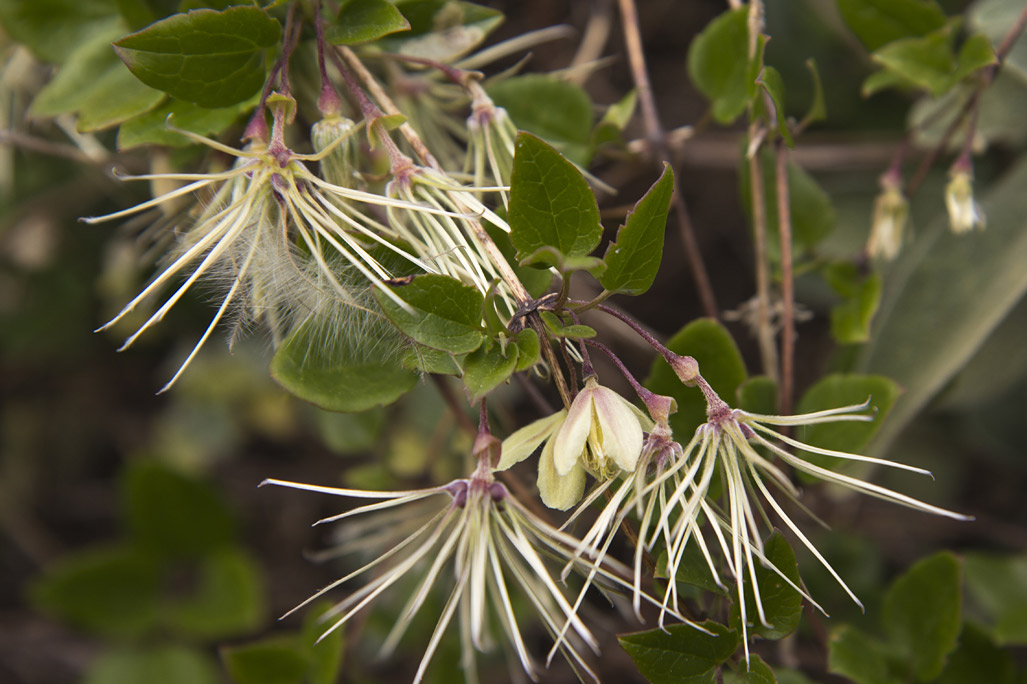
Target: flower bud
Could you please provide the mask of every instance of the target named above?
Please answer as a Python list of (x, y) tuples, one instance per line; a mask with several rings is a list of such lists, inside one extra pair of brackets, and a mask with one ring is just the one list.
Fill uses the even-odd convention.
[(687, 386), (694, 386), (696, 378), (699, 377), (699, 369), (697, 361), (692, 356), (681, 356), (671, 353), (671, 355), (667, 360), (673, 370), (681, 382)]
[(978, 203), (974, 200), (972, 182), (972, 175), (966, 164), (956, 163), (951, 173), (951, 178), (945, 190), (945, 202), (949, 217), (951, 230), (958, 234), (970, 231), (978, 227), (982, 230), (986, 224), (986, 219)]
[(872, 227), (866, 249), (869, 257), (890, 260), (894, 260), (901, 248), (909, 212), (909, 204), (901, 189), (901, 180), (889, 172), (881, 180), (882, 191), (875, 201)]
[(330, 183), (344, 187), (352, 187), (356, 153), (359, 138), (353, 134), (356, 128), (355, 122), (343, 116), (335, 116), (322, 119), (313, 125), (311, 131), (311, 140), (316, 153), (320, 153), (327, 149), (332, 148), (320, 161), (323, 178)]

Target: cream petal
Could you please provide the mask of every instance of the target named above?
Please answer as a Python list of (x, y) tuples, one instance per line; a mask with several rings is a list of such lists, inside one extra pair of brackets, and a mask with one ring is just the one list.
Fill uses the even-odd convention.
[(547, 507), (559, 510), (567, 510), (581, 500), (584, 492), (586, 473), (580, 462), (574, 462), (566, 474), (560, 474), (554, 460), (554, 440), (549, 440), (543, 449), (539, 462), (537, 484), (542, 501)]
[(567, 411), (563, 409), (558, 412), (534, 422), (516, 431), (503, 441), (501, 447), (501, 458), (495, 470), (502, 471), (509, 468), (530, 456), (546, 439), (550, 438), (563, 423), (567, 415)]
[(567, 475), (580, 460), (585, 447), (593, 419), (593, 397), (598, 387), (591, 380), (575, 398), (568, 412), (566, 419), (554, 438), (554, 461), (557, 472), (561, 475)]
[(631, 404), (614, 391), (604, 387), (597, 387), (593, 395), (596, 417), (601, 435), (602, 448), (605, 458), (612, 459), (619, 467), (628, 472), (633, 472), (642, 449), (644, 439), (642, 428)]

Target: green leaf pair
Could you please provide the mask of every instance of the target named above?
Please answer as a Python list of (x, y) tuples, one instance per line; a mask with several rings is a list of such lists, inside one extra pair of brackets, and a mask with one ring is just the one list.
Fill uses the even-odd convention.
[(566, 274), (575, 270), (588, 270), (597, 276), (606, 291), (636, 295), (647, 291), (652, 284), (661, 263), (666, 220), (674, 186), (673, 173), (667, 165), (662, 175), (636, 205), (601, 260), (589, 256), (601, 240), (602, 232), (596, 199), (581, 173), (552, 147), (533, 135), (522, 133), (517, 137), (512, 178), (509, 217), (511, 241), (522, 263), (554, 267)]

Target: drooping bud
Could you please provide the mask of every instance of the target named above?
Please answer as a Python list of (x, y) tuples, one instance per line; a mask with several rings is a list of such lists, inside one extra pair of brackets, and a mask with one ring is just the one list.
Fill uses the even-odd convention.
[(666, 357), (669, 364), (681, 382), (687, 386), (694, 386), (696, 378), (699, 377), (699, 367), (697, 362), (692, 356), (680, 356), (672, 353)]
[(650, 416), (657, 425), (667, 425), (669, 422), (669, 416), (677, 411), (677, 403), (674, 398), (667, 396), (656, 394), (643, 387), (637, 392), (645, 405)]
[(889, 171), (882, 176), (881, 181), (882, 191), (875, 200), (873, 219), (870, 236), (866, 247), (868, 255), (872, 258), (879, 258), (892, 261), (901, 249), (909, 213), (909, 204), (902, 192), (902, 183), (897, 171)]
[(976, 228), (984, 229), (986, 225), (986, 219), (979, 205), (974, 199), (972, 170), (968, 162), (958, 160), (950, 172), (950, 179), (945, 191), (945, 202), (949, 217), (951, 230), (958, 234), (968, 232)]
[(316, 154), (329, 150), (320, 162), (322, 175), (327, 182), (344, 187), (352, 187), (359, 137), (354, 134), (358, 124), (343, 115), (323, 118), (312, 126), (311, 139)]

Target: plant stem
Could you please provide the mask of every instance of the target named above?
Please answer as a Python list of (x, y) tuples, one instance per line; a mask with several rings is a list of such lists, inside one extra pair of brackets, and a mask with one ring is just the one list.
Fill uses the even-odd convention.
[(551, 345), (550, 339), (545, 325), (537, 313), (527, 315), (528, 324), (534, 329), (540, 340), (540, 348), (557, 386), (557, 389), (566, 408), (570, 407), (571, 399), (566, 380)]
[[(344, 46), (338, 47), (339, 52), (387, 114), (392, 115), (402, 113), (394, 103), (375, 78), (352, 50)], [(441, 167), (417, 133), (408, 122), (404, 122), (398, 129), (424, 163), (431, 168), (441, 171)]]
[(430, 378), (436, 386), (442, 398), (462, 430), (472, 437), (476, 435), (478, 431), (458, 400), (451, 387), (444, 377), (436, 374), (430, 374)]
[[(762, 161), (758, 147), (749, 151), (748, 158), (754, 239), (756, 281), (757, 291), (757, 339), (760, 351), (763, 372), (776, 382), (778, 378), (778, 357), (774, 333), (770, 318), (770, 281), (767, 248), (767, 232), (766, 203), (763, 179)], [(763, 135), (757, 123), (753, 121), (750, 125), (750, 140)]]
[(788, 175), (788, 148), (780, 140), (777, 146), (776, 179), (778, 218), (781, 251), (783, 314), (781, 337), (781, 381), (779, 395), (780, 410), (782, 414), (790, 414), (793, 396), (794, 374), (794, 347), (795, 341), (794, 318), (794, 287), (792, 253), (792, 229), (790, 211), (790, 193)]
[[(654, 96), (647, 72), (638, 19), (638, 15), (634, 0), (619, 0), (619, 5), (632, 75), (641, 105), (649, 145), (654, 161), (662, 168), (662, 160), (672, 162), (659, 118)], [(675, 175), (673, 203), (686, 257), (706, 315), (713, 318), (719, 317), (715, 296), (704, 264), (684, 200)]]

